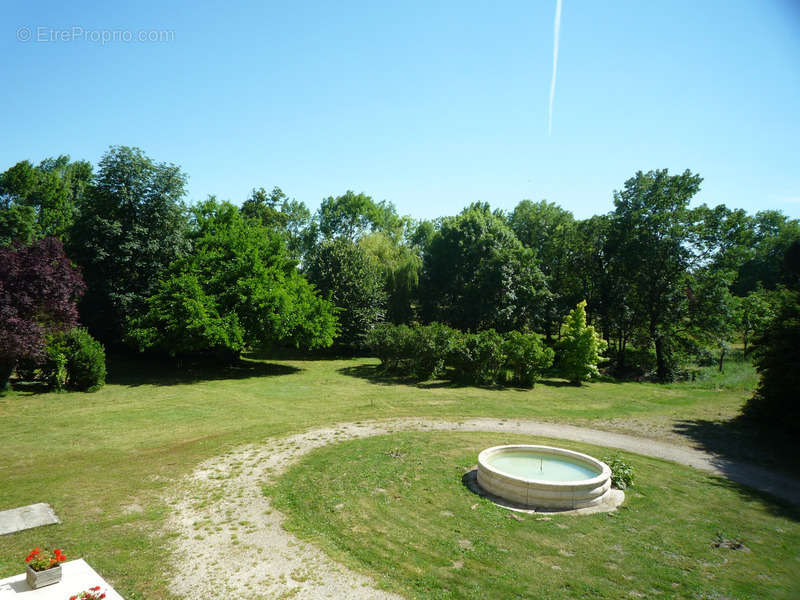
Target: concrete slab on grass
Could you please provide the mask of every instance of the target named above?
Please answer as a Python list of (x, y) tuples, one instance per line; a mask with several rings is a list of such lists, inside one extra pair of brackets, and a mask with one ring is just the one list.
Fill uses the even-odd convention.
[(0, 511), (0, 535), (8, 534), (23, 530), (46, 525), (60, 523), (60, 521), (48, 503), (37, 503), (31, 505), (3, 511)]
[(24, 573), (0, 580), (0, 600), (64, 600), (92, 587), (99, 585), (107, 600), (125, 600), (107, 582), (82, 559), (62, 563), (62, 577), (61, 582), (33, 590), (29, 587)]

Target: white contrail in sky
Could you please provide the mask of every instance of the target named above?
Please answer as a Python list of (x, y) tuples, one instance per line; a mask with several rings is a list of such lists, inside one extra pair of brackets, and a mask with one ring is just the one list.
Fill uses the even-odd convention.
[(548, 135), (551, 135), (552, 129), (552, 122), (553, 108), (556, 80), (558, 56), (562, 0), (557, 0), (554, 27), (553, 65), (549, 102)]

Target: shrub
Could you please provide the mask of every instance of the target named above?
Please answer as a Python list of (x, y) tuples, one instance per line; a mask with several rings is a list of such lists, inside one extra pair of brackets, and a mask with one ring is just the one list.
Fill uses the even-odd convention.
[(440, 377), (445, 374), (446, 363), (452, 348), (456, 342), (456, 331), (440, 323), (435, 322), (425, 326), (416, 326), (414, 330), (412, 352), (410, 356), (413, 365), (412, 367), (413, 375), (421, 380), (425, 380)]
[(45, 349), (46, 357), (41, 367), (41, 377), (52, 389), (61, 390), (66, 388), (79, 391), (93, 391), (104, 385), (106, 376), (105, 353), (102, 345), (83, 328), (75, 328), (66, 332), (59, 332), (49, 337)]
[(365, 336), (365, 344), (379, 359), (384, 369), (390, 370), (391, 365), (394, 361), (396, 350), (396, 344), (394, 339), (396, 326), (389, 323), (380, 323), (371, 329)]
[(462, 334), (461, 339), (455, 338), (450, 356), (455, 369), (457, 378), (480, 385), (486, 385), (496, 382), (500, 371), (505, 361), (503, 350), (504, 338), (493, 329), (467, 334)]
[(368, 346), (381, 361), (384, 370), (411, 376), (420, 380), (448, 376), (447, 367), (453, 367), (449, 376), (455, 379), (480, 385), (488, 385), (499, 381), (502, 370), (506, 368), (512, 370), (512, 378), (516, 384), (532, 386), (541, 373), (552, 365), (554, 353), (552, 349), (544, 345), (540, 334), (511, 332), (504, 337), (493, 329), (471, 333), (463, 333), (444, 324), (436, 322), (423, 326), (416, 324), (410, 326), (384, 323), (376, 326), (367, 334), (366, 341)]
[(506, 358), (505, 366), (512, 371), (512, 382), (519, 385), (532, 387), (543, 372), (553, 364), (554, 351), (542, 343), (542, 336), (534, 333), (523, 333), (516, 331), (512, 331), (506, 334), (503, 346), (503, 352)]
[(411, 374), (413, 370), (413, 355), (416, 342), (415, 341), (416, 334), (414, 328), (404, 325), (395, 326), (393, 337), (395, 348), (393, 357), (394, 363), (394, 369), (398, 372), (404, 374)]
[(377, 325), (366, 335), (365, 342), (367, 346), (380, 360), (385, 371), (406, 374), (411, 374), (413, 370), (413, 360), (416, 344), (416, 330), (406, 325), (395, 325), (388, 323), (382, 323)]
[(67, 380), (67, 348), (64, 339), (64, 334), (61, 332), (49, 336), (46, 342), (45, 349), (45, 357), (41, 369), (41, 379), (53, 390), (60, 391), (65, 388)]
[(459, 332), (459, 335), (455, 336), (447, 360), (448, 365), (453, 369), (452, 376), (456, 381), (468, 382), (472, 381), (471, 370), (474, 361), (467, 347), (467, 339), (471, 334)]
[(606, 456), (601, 458), (602, 462), (606, 463), (611, 470), (611, 475), (612, 485), (619, 489), (624, 490), (633, 485), (634, 477), (633, 467), (618, 456)]
[(383, 323), (376, 326), (367, 334), (366, 343), (380, 360), (385, 370), (413, 376), (421, 380), (444, 375), (449, 354), (454, 342), (455, 337), (458, 332), (440, 323), (434, 323), (424, 326), (417, 324), (411, 326)]
[(75, 328), (66, 333), (66, 340), (69, 349), (67, 355), (67, 388), (84, 391), (93, 391), (101, 387), (105, 384), (106, 371), (105, 352), (102, 344), (93, 338), (85, 328)]

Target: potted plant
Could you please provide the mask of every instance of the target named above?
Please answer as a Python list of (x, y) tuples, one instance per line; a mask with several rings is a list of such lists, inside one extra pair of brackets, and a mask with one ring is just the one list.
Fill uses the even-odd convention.
[(61, 568), (60, 563), (67, 559), (60, 549), (54, 549), (52, 554), (47, 551), (43, 551), (36, 547), (30, 553), (26, 558), (26, 579), (29, 586), (33, 589), (37, 589), (44, 586), (54, 584), (60, 581), (61, 577)]
[(75, 595), (70, 596), (69, 600), (100, 600), (105, 599), (106, 595), (105, 591), (100, 592), (100, 586), (94, 586)]

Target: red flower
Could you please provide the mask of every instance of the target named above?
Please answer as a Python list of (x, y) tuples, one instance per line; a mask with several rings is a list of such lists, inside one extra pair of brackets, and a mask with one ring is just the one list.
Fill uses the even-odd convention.
[(40, 554), (40, 551), (38, 547), (35, 547), (29, 554), (26, 558), (26, 562), (30, 562), (33, 558), (39, 554)]
[(88, 588), (92, 591), (96, 591), (100, 590), (100, 586), (99, 585), (94, 587)]
[(103, 593), (98, 597), (101, 599), (101, 600), (105, 598), (106, 596), (105, 592)]

